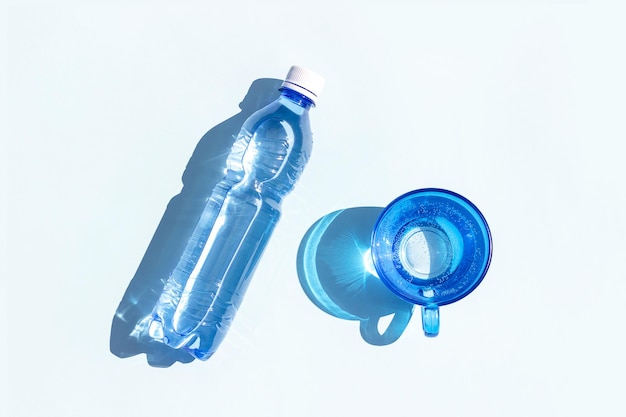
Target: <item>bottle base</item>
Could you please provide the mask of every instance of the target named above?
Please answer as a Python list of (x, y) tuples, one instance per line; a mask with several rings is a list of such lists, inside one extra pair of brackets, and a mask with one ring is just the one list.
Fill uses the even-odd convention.
[(204, 344), (199, 336), (199, 335), (193, 333), (186, 335), (173, 334), (165, 330), (162, 322), (159, 317), (152, 317), (148, 326), (148, 333), (151, 338), (168, 346), (174, 349), (183, 349), (193, 357), (197, 359), (205, 361), (209, 359), (215, 352), (216, 345), (215, 340), (207, 345), (213, 349), (202, 348)]

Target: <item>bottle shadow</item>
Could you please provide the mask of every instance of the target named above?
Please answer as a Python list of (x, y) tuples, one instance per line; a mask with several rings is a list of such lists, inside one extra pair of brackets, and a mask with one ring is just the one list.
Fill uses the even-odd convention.
[[(403, 333), (412, 315), (414, 304), (404, 301), (394, 294), (379, 280), (371, 259), (371, 234), (383, 207), (355, 207), (332, 212), (321, 218), (307, 231), (300, 244), (297, 257), (297, 270), (300, 283), (308, 298), (321, 310), (331, 315), (342, 319), (359, 321), (361, 337), (368, 343), (374, 345), (387, 345), (396, 341)], [(384, 331), (379, 330), (384, 326), (383, 317), (392, 318)]]
[(176, 362), (187, 363), (195, 359), (184, 350), (174, 349), (149, 337), (147, 330), (151, 313), (170, 274), (174, 269), (190, 235), (200, 216), (215, 185), (223, 178), (226, 168), (226, 159), (233, 143), (246, 119), (252, 114), (278, 98), (282, 80), (264, 78), (254, 80), (240, 106), (240, 112), (209, 130), (201, 139), (195, 149), (182, 176), (183, 187), (180, 193), (171, 199), (136, 272), (129, 284), (113, 318), (110, 335), (110, 350), (114, 355), (123, 358), (145, 353), (149, 364), (156, 367), (168, 367)]

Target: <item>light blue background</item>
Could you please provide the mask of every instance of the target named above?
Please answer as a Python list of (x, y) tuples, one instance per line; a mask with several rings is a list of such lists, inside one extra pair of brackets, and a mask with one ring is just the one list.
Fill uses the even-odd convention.
[[(477, 2), (339, 1), (298, 1), (163, 3), (90, 6), (27, 6), (16, 2), (6, 10), (7, 120), (3, 150), (7, 233), (2, 232), (3, 304), (1, 348), (5, 361), (7, 416), (163, 416), (167, 415), (268, 416), (430, 415), (537, 416), (626, 415), (623, 394), (626, 372), (624, 238), (626, 233), (624, 177), (625, 102), (624, 10), (599, 2)], [(282, 78), (292, 63), (308, 66), (326, 77), (326, 87), (312, 118), (315, 142), (313, 156), (297, 188), (284, 202), (284, 215), (263, 258), (229, 336), (212, 360), (162, 369), (150, 368), (142, 355), (122, 360), (108, 352), (111, 318), (146, 249), (169, 200), (181, 190), (181, 175), (197, 142), (207, 130), (235, 114), (251, 82), (258, 78)], [(480, 287), (463, 301), (442, 308), (441, 336), (425, 339), (417, 316), (397, 343), (384, 347), (369, 346), (359, 336), (357, 323), (335, 319), (313, 306), (299, 286), (295, 265), (297, 247), (306, 230), (320, 217), (336, 209), (366, 205), (383, 206), (405, 191), (425, 187), (449, 188), (468, 197), (479, 207), (491, 225), (495, 245), (491, 269)]]

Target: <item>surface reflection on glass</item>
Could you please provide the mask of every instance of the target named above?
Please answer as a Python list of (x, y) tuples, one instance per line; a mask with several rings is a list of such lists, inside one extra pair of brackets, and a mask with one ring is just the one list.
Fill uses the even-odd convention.
[[(414, 304), (403, 300), (392, 293), (380, 280), (376, 274), (370, 255), (371, 236), (377, 219), (383, 207), (356, 207), (336, 211), (321, 218), (307, 231), (300, 244), (297, 261), (298, 275), (302, 288), (309, 298), (318, 308), (331, 315), (342, 319), (359, 321), (361, 337), (368, 343), (374, 345), (387, 345), (396, 341), (403, 333), (412, 315)], [(379, 330), (379, 323), (383, 317), (392, 317), (387, 329)]]

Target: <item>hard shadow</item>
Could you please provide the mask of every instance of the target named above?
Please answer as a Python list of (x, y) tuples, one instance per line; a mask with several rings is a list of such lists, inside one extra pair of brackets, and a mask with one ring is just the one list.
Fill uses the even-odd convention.
[(152, 310), (159, 297), (162, 290), (186, 245), (187, 240), (194, 228), (215, 186), (224, 176), (227, 156), (244, 122), (250, 115), (278, 98), (282, 81), (274, 79), (258, 79), (253, 82), (240, 106), (240, 112), (209, 130), (201, 139), (192, 155), (182, 176), (183, 186), (182, 191), (170, 201), (140, 264), (125, 293), (114, 315), (110, 335), (110, 351), (117, 356), (123, 358), (145, 353), (149, 364), (156, 367), (167, 367), (176, 362), (187, 363), (195, 359), (185, 351), (174, 349), (149, 337), (147, 327)]
[[(333, 212), (319, 219), (307, 232), (303, 238), (299, 247), (297, 261), (298, 276), (303, 289), (311, 301), (319, 308), (329, 314), (342, 319), (359, 321), (361, 337), (368, 343), (374, 345), (387, 345), (396, 341), (404, 331), (411, 317), (415, 305), (397, 297), (378, 278), (372, 263), (370, 253), (371, 235), (382, 207), (356, 207)], [(389, 325), (381, 332), (383, 317), (391, 317)]]

